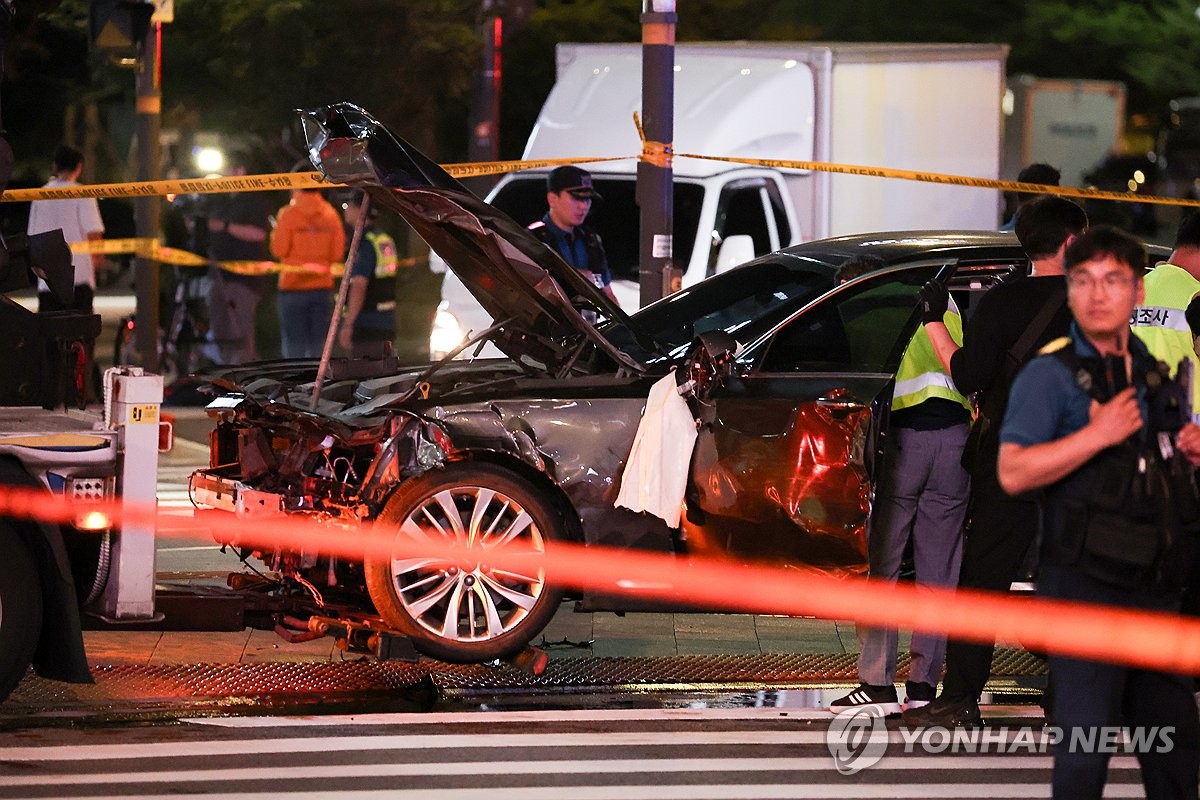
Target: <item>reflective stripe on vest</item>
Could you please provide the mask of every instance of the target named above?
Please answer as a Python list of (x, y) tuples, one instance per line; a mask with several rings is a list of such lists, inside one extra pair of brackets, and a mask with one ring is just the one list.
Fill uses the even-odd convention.
[[(927, 332), (923, 324), (917, 331), (904, 354), (897, 372), (892, 404), (893, 411), (913, 407), (931, 398), (940, 398), (959, 403), (966, 409), (971, 410), (970, 402), (956, 389), (952, 380), (942, 368), (937, 358)], [(962, 321), (958, 310), (952, 299), (943, 320), (954, 342), (961, 346), (962, 338)]]
[(375, 265), (374, 276), (381, 278), (392, 278), (396, 274), (398, 261), (396, 245), (392, 237), (386, 233), (369, 231), (364, 234), (375, 251)]
[[(1141, 338), (1154, 358), (1167, 364), (1173, 377), (1177, 374), (1179, 362), (1186, 358), (1192, 362), (1194, 377), (1200, 365), (1194, 350), (1193, 337), (1183, 311), (1194, 296), (1200, 292), (1200, 283), (1185, 270), (1169, 263), (1162, 263), (1149, 272), (1144, 279), (1145, 289), (1144, 305), (1136, 308), (1130, 318), (1134, 332)], [(1191, 388), (1192, 420), (1200, 423), (1200, 381), (1194, 380)]]
[(366, 308), (379, 312), (392, 312), (396, 306), (396, 276), (398, 263), (396, 245), (391, 236), (381, 231), (368, 230), (364, 232), (364, 237), (374, 250), (375, 260), (375, 268), (368, 281), (365, 303)]

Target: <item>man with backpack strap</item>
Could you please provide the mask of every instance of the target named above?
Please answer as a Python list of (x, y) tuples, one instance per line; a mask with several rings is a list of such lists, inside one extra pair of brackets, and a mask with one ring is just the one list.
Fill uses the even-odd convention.
[[(1016, 235), (1032, 261), (1032, 273), (1011, 279), (985, 293), (967, 323), (960, 349), (938, 317), (945, 308), (946, 286), (932, 283), (922, 290), (927, 331), (935, 352), (961, 394), (976, 394), (981, 417), (975, 423), (978, 445), (972, 461), (969, 523), (958, 584), (961, 588), (1006, 591), (1017, 576), (1037, 533), (1037, 508), (1032, 502), (1008, 496), (998, 484), (995, 467), (1000, 426), (1011, 381), (1020, 365), (1048, 342), (1067, 334), (1070, 317), (1065, 305), (1063, 255), (1068, 244), (1088, 226), (1083, 208), (1063, 197), (1047, 196), (1032, 200), (1018, 211)], [(969, 725), (980, 723), (978, 700), (990, 673), (994, 645), (951, 640), (948, 644), (942, 694), (928, 706), (904, 711), (905, 723), (912, 725)]]

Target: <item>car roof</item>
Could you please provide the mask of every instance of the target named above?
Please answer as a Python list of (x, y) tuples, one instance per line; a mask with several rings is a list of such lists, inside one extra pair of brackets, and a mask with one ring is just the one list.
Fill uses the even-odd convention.
[[(985, 230), (920, 230), (865, 233), (812, 241), (785, 248), (778, 252), (833, 269), (851, 257), (865, 255), (877, 256), (890, 265), (911, 261), (952, 257), (962, 261), (1001, 260), (1026, 260), (1027, 258), (1014, 233)], [(1170, 248), (1150, 243), (1143, 243), (1150, 256), (1151, 265), (1170, 255)]]
[(852, 256), (867, 255), (878, 257), (891, 265), (919, 258), (935, 258), (947, 255), (976, 258), (996, 257), (1001, 258), (1023, 257), (1023, 253), (1014, 233), (980, 230), (930, 230), (926, 231), (900, 231), (865, 233), (808, 242), (783, 249), (783, 253), (808, 260), (829, 264), (833, 267)]

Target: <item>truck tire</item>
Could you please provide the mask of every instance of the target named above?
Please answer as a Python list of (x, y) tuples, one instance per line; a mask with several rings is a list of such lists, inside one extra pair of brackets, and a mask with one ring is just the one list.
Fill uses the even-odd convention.
[(563, 590), (547, 582), (541, 568), (518, 572), (490, 568), (486, 560), (487, 547), (502, 541), (541, 552), (549, 542), (565, 538), (560, 514), (542, 492), (512, 472), (490, 464), (462, 463), (431, 471), (402, 485), (388, 501), (375, 523), (375, 530), (394, 530), (396, 543), (454, 539), (475, 544), (475, 556), (466, 555), (461, 563), (418, 557), (366, 560), (365, 575), (368, 591), (377, 611), (389, 625), (411, 637), (417, 650), (431, 657), (456, 663), (478, 663), (516, 654), (541, 631), (558, 609)]
[(0, 702), (5, 700), (26, 673), (37, 645), (42, 623), (42, 592), (36, 565), (28, 549), (10, 525), (0, 521), (0, 564), (5, 565), (0, 571)]

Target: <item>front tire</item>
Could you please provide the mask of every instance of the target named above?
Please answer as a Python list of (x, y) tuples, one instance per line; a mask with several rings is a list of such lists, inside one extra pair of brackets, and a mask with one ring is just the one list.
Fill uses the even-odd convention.
[(6, 699), (26, 673), (31, 662), (41, 629), (43, 608), (41, 588), (36, 564), (27, 547), (9, 525), (0, 522), (0, 564), (4, 565), (0, 572), (0, 702)]
[(563, 538), (562, 518), (551, 502), (528, 483), (507, 470), (488, 464), (462, 463), (431, 471), (401, 486), (389, 500), (375, 524), (376, 530), (395, 530), (394, 541), (407, 545), (424, 540), (456, 542), (467, 549), (457, 564), (449, 560), (398, 555), (365, 561), (366, 586), (378, 612), (388, 624), (413, 638), (416, 649), (432, 657), (451, 662), (476, 663), (513, 655), (530, 642), (557, 612), (563, 591), (546, 583), (543, 567), (520, 571), (496, 569), (487, 564), (487, 549), (503, 544), (541, 553), (550, 541)]

